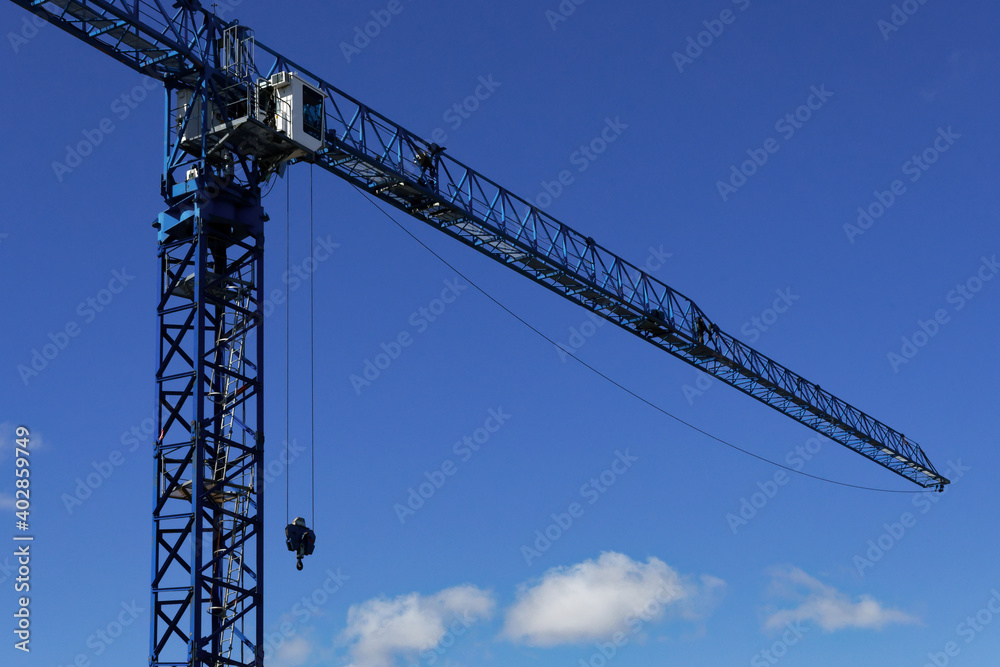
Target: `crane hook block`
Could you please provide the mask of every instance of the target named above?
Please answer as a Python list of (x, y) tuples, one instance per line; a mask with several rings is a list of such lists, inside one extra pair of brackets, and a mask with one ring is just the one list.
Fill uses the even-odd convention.
[(302, 558), (313, 553), (315, 546), (315, 535), (314, 531), (307, 527), (303, 518), (297, 517), (292, 523), (286, 526), (285, 533), (288, 550), (296, 553), (297, 559), (296, 566), (298, 570), (303, 570)]

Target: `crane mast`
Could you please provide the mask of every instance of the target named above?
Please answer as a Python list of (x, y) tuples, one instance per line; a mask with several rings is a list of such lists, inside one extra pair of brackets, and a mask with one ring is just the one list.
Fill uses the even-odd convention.
[(150, 659), (151, 667), (257, 665), (263, 664), (263, 449), (264, 445), (263, 272), (264, 214), (261, 187), (294, 162), (311, 162), (654, 345), (925, 488), (941, 489), (948, 483), (914, 441), (719, 329), (693, 301), (445, 153), (444, 149), (417, 136), (262, 43), (247, 28), (204, 9), (197, 0), (11, 0), (126, 65), (163, 83), (166, 91), (166, 136), (161, 189), (167, 206), (157, 219), (159, 269), (156, 472), (153, 519), (152, 609)]

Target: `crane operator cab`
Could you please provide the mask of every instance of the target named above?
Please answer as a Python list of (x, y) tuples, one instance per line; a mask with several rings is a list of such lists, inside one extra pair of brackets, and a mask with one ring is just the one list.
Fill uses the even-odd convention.
[(303, 570), (302, 558), (313, 553), (315, 545), (315, 535), (314, 531), (307, 527), (302, 517), (298, 517), (285, 528), (287, 550), (297, 553), (297, 561), (296, 566), (297, 570)]

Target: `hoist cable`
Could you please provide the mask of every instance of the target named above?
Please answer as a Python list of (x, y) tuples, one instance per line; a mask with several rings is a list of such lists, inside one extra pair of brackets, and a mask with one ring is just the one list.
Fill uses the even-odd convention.
[[(879, 492), (912, 494), (917, 492), (905, 490), (877, 488), (852, 484), (815, 475), (798, 470), (744, 449), (697, 426), (677, 416), (628, 388), (577, 356), (563, 349), (566, 354), (585, 367), (628, 394), (657, 411), (687, 427), (725, 446), (764, 462), (796, 474), (836, 485), (863, 490)], [(355, 185), (354, 187), (361, 194), (380, 212), (411, 238), (504, 311), (551, 344), (562, 349), (557, 342), (515, 313), (427, 245), (379, 205), (374, 199)]]
[[(286, 302), (286, 383), (285, 387), (286, 401), (285, 420), (286, 432), (285, 447), (286, 453), (285, 457), (286, 487), (286, 525), (290, 523), (290, 464), (288, 455), (290, 438), (290, 419), (289, 415), (290, 401), (290, 321), (291, 311), (289, 298)], [(286, 174), (286, 276), (290, 268), (290, 174)]]
[[(310, 303), (310, 414), (311, 422), (310, 426), (311, 482), (311, 507), (312, 527), (315, 531), (316, 514), (315, 509), (315, 377), (315, 335), (314, 312), (314, 279), (315, 259), (310, 265), (309, 295)], [(309, 207), (310, 225), (309, 246), (310, 254), (308, 258), (312, 259), (312, 245), (314, 241), (314, 205), (313, 186), (314, 165), (310, 165), (310, 190)]]

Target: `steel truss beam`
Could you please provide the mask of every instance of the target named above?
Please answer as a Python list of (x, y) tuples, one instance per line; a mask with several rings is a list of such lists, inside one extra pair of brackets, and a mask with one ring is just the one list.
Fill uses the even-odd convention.
[(226, 22), (202, 9), (199, 2), (165, 0), (11, 0), (16, 4), (39, 16), (104, 53), (134, 69), (161, 80), (200, 68), (210, 62), (214, 48), (209, 37), (210, 29)]
[(263, 665), (263, 628), (262, 583), (263, 549), (263, 333), (262, 329), (263, 219), (259, 191), (241, 189), (211, 176), (197, 179), (194, 191), (173, 201), (171, 207), (160, 216), (160, 296), (157, 310), (160, 335), (157, 373), (158, 430), (153, 525), (152, 624), (150, 662), (151, 667), (188, 666)]

